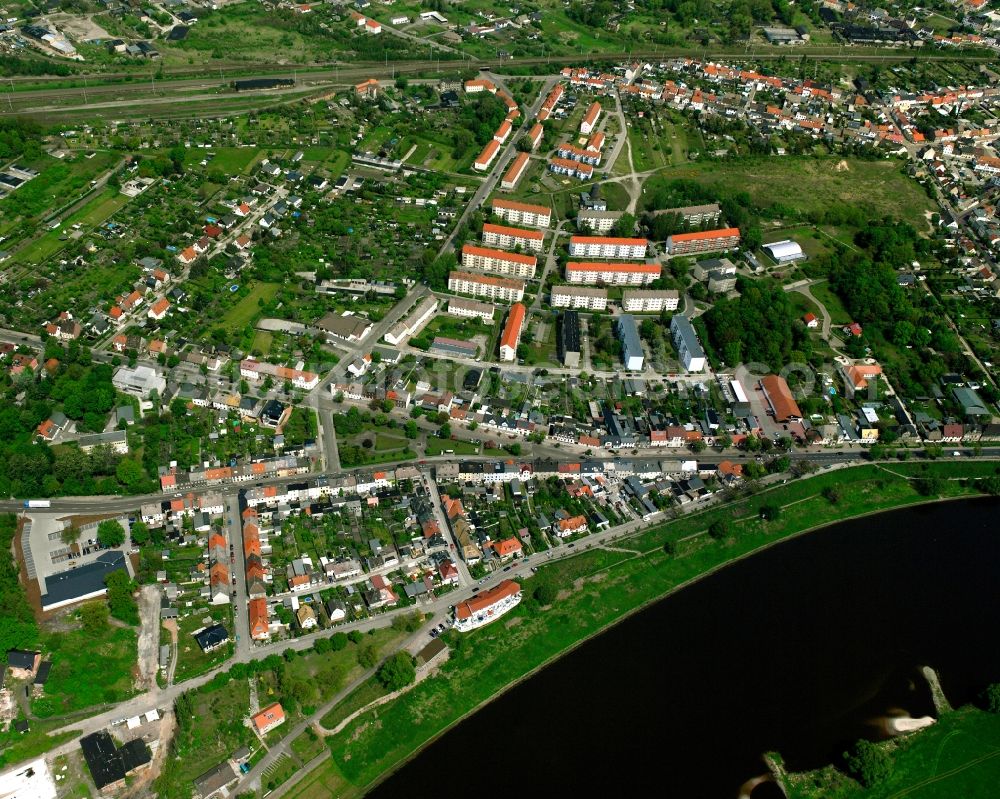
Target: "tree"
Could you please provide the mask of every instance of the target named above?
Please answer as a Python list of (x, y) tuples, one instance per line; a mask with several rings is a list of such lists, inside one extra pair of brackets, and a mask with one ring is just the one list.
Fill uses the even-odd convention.
[(827, 486), (821, 492), (823, 497), (831, 504), (837, 504), (841, 499), (840, 490), (835, 486)]
[(856, 742), (851, 751), (844, 753), (844, 758), (849, 771), (864, 787), (871, 788), (887, 779), (892, 770), (892, 764), (890, 756), (884, 749), (869, 741), (862, 739)]
[(407, 651), (400, 651), (388, 658), (377, 671), (376, 677), (389, 692), (398, 691), (413, 683), (416, 677), (415, 664), (413, 657)]
[(68, 546), (78, 541), (80, 537), (80, 529), (72, 525), (71, 524), (62, 530), (60, 536), (62, 543)]
[(109, 614), (108, 605), (98, 601), (96, 602), (88, 602), (81, 606), (79, 613), (84, 631), (93, 636), (99, 634), (105, 630), (108, 625)]
[(116, 478), (128, 489), (133, 490), (138, 488), (145, 479), (145, 475), (142, 465), (138, 460), (130, 458), (124, 458), (119, 463), (116, 470)]
[(984, 692), (985, 703), (986, 709), (992, 713), (1000, 713), (1000, 683), (991, 683)]
[(359, 644), (363, 639), (363, 634), (357, 630), (353, 630), (347, 634), (347, 638), (354, 644)]
[(724, 540), (732, 536), (732, 529), (730, 523), (726, 520), (720, 519), (710, 523), (708, 530), (709, 535), (715, 540)]
[(131, 525), (130, 534), (131, 539), (134, 545), (140, 547), (145, 545), (149, 541), (150, 537), (149, 529), (147, 524), (141, 521), (137, 521)]
[(319, 637), (314, 641), (313, 650), (318, 654), (326, 654), (332, 651), (333, 647), (331, 639), (326, 637)]
[(349, 639), (347, 634), (342, 632), (337, 632), (332, 635), (329, 640), (330, 640), (332, 651), (340, 651), (347, 647)]
[(124, 542), (126, 537), (126, 532), (120, 522), (110, 518), (99, 523), (97, 530), (97, 539), (101, 546), (107, 548), (112, 548), (121, 546)]
[(766, 521), (774, 521), (780, 518), (782, 510), (780, 505), (773, 503), (767, 503), (760, 508), (760, 517)]
[(134, 596), (135, 586), (125, 570), (119, 569), (108, 574), (105, 578), (105, 584), (107, 588), (107, 599), (111, 616), (130, 625), (135, 625), (139, 623), (138, 608)]
[(544, 583), (535, 588), (533, 595), (534, 599), (542, 606), (552, 605), (556, 601), (557, 595), (557, 591), (555, 587), (548, 583)]
[(369, 643), (359, 649), (357, 655), (358, 662), (364, 669), (369, 669), (375, 666), (378, 661), (378, 652), (377, 647), (373, 644)]

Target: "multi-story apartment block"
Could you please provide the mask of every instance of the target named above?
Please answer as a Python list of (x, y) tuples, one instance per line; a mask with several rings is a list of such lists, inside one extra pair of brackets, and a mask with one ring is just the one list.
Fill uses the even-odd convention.
[(454, 316), (469, 318), (480, 318), (488, 322), (493, 322), (496, 307), (490, 304), (456, 297), (450, 299), (447, 309), (447, 313)]
[(601, 163), (602, 155), (599, 150), (582, 149), (569, 143), (559, 144), (556, 151), (559, 158), (582, 162), (593, 166), (597, 166)]
[(549, 227), (551, 219), (551, 210), (543, 206), (534, 205), (497, 198), (492, 201), (492, 212), (505, 221), (514, 224), (521, 224), (536, 227)]
[(525, 283), (520, 280), (501, 278), (480, 274), (458, 271), (454, 271), (449, 274), (448, 289), (453, 292), (475, 296), (487, 297), (493, 300), (499, 300), (507, 302), (518, 302), (523, 299)]
[(660, 264), (573, 262), (569, 262), (566, 266), (566, 280), (572, 284), (590, 284), (603, 283), (611, 285), (647, 285), (660, 277), (661, 269)]
[(541, 252), (544, 245), (544, 235), (542, 231), (505, 226), (486, 222), (483, 227), (482, 238), (484, 244), (503, 249), (509, 249), (520, 248), (526, 251)]
[(666, 246), (668, 254), (679, 255), (703, 252), (711, 252), (726, 251), (737, 247), (740, 242), (740, 232), (738, 228), (726, 228), (720, 229), (690, 233), (676, 234), (667, 238)]
[(608, 295), (607, 290), (602, 288), (593, 288), (582, 286), (555, 286), (551, 289), (550, 298), (551, 305), (556, 308), (567, 308), (603, 311), (607, 309)]
[(649, 242), (645, 239), (631, 238), (617, 238), (594, 236), (573, 236), (570, 241), (569, 254), (574, 257), (604, 258), (613, 259), (628, 259), (645, 258)]
[(529, 157), (527, 153), (522, 152), (515, 157), (507, 171), (501, 180), (500, 187), (504, 190), (513, 190), (527, 169), (529, 162)]
[(559, 157), (554, 157), (549, 160), (548, 168), (550, 172), (578, 178), (584, 180), (592, 178), (594, 169), (590, 164)]
[(484, 148), (473, 164), (473, 168), (478, 171), (484, 171), (488, 170), (490, 166), (500, 151), (500, 143), (493, 138)]
[(583, 230), (589, 230), (598, 233), (606, 233), (611, 231), (622, 216), (622, 212), (610, 211), (600, 211), (583, 208), (577, 214), (576, 221), (578, 229)]
[(585, 135), (591, 134), (594, 130), (599, 120), (602, 110), (600, 103), (592, 103), (580, 125), (580, 132)]
[(471, 244), (465, 244), (462, 249), (462, 264), (464, 268), (508, 276), (530, 279), (534, 277), (537, 265), (537, 260), (536, 256), (505, 252), (500, 250), (481, 247)]
[(511, 306), (505, 326), (500, 338), (499, 355), (501, 361), (511, 362), (516, 360), (518, 347), (527, 312), (526, 308), (522, 303), (518, 302)]
[(677, 310), (679, 303), (679, 292), (675, 290), (651, 290), (630, 289), (623, 291), (622, 300), (622, 310), (631, 313), (657, 313), (665, 310), (670, 311)]

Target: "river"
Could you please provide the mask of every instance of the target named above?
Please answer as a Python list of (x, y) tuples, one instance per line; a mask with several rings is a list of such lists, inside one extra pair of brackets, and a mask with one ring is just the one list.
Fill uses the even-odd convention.
[[(616, 796), (652, 788), (669, 797), (733, 799), (747, 780), (766, 772), (761, 754), (777, 749), (793, 771), (829, 764), (857, 737), (883, 738), (882, 721), (889, 715), (935, 715), (930, 691), (918, 668), (929, 664), (938, 671), (946, 695), (955, 706), (969, 701), (1000, 673), (1000, 580), (1000, 501), (983, 499), (911, 508), (834, 525), (768, 549), (660, 601), (576, 649), (453, 728), (369, 793), (370, 799), (388, 799), (416, 791), (439, 799), (519, 795)], [(754, 789), (752, 799), (781, 795), (772, 784)]]

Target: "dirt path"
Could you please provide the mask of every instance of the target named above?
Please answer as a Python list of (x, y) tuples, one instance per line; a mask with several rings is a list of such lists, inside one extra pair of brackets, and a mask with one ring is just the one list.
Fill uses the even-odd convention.
[(141, 589), (139, 601), (140, 619), (140, 629), (138, 639), (138, 664), (140, 680), (145, 690), (154, 687), (158, 663), (160, 620), (160, 593), (157, 587), (148, 585)]
[(176, 620), (169, 619), (162, 622), (162, 626), (167, 629), (170, 634), (171, 640), (171, 653), (167, 676), (167, 685), (173, 685), (178, 658), (178, 636), (179, 632)]

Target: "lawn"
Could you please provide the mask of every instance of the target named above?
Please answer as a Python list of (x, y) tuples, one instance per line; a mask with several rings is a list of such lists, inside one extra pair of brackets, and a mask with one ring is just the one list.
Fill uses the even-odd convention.
[(349, 793), (344, 793), (349, 786), (336, 764), (331, 759), (327, 759), (318, 767), (306, 775), (287, 795), (296, 799), (330, 799), (330, 797), (342, 797), (355, 795), (359, 792), (353, 790)]
[(325, 749), (323, 740), (310, 728), (307, 728), (291, 742), (291, 749), (302, 762), (305, 763), (322, 753)]
[(66, 246), (68, 240), (61, 240), (69, 231), (74, 224), (80, 224), (83, 232), (87, 232), (101, 224), (128, 203), (129, 198), (121, 194), (118, 190), (109, 188), (96, 196), (81, 209), (64, 220), (58, 229), (47, 232), (16, 253), (13, 259), (18, 262), (36, 264), (41, 263)]
[(893, 771), (883, 784), (867, 789), (830, 767), (805, 774), (792, 774), (787, 781), (791, 799), (861, 799), (885, 799), (905, 796), (911, 799), (992, 799), (1000, 782), (1000, 715), (988, 713), (973, 707), (963, 707), (951, 713), (944, 714), (935, 725), (914, 735), (889, 741), (882, 745), (892, 754)]
[(447, 450), (459, 455), (479, 455), (480, 446), (467, 441), (457, 440), (442, 439), (435, 437), (429, 437), (427, 441), (426, 452), (427, 456), (432, 456), (441, 455)]
[[(44, 634), (40, 648), (53, 664), (43, 697), (32, 702), (32, 713), (41, 718), (66, 714), (85, 708), (121, 701), (134, 693), (133, 673), (137, 652), (136, 633), (133, 629), (109, 625), (100, 633), (85, 632), (82, 628)], [(100, 668), (95, 670), (95, 663), (100, 663)]]
[(387, 452), (406, 448), (408, 441), (405, 437), (379, 431), (376, 434), (375, 443), (375, 447), (376, 452)]
[[(732, 504), (685, 516), (618, 543), (622, 551), (593, 550), (540, 569), (538, 574), (521, 582), (527, 598), (539, 584), (547, 584), (563, 591), (564, 600), (544, 612), (530, 599), (513, 611), (509, 623), (493, 625), (464, 636), (448, 632), (452, 655), (438, 675), (427, 679), (404, 696), (377, 709), (378, 721), (369, 712), (348, 724), (342, 732), (328, 740), (339, 772), (356, 788), (362, 790), (395, 764), (411, 755), (433, 735), (458, 721), (464, 714), (492, 698), (518, 678), (631, 611), (728, 562), (808, 528), (856, 515), (925, 501), (908, 480), (877, 465), (866, 465), (788, 483)], [(728, 542), (714, 542), (705, 533), (708, 525), (717, 518), (729, 518), (737, 532)], [(782, 515), (773, 522), (761, 522), (758, 510), (764, 502), (782, 505)], [(944, 496), (969, 495), (973, 491), (951, 480), (942, 487)], [(894, 472), (919, 474), (923, 464), (893, 464)], [(821, 494), (827, 486), (836, 486), (840, 496), (835, 505)], [(952, 462), (951, 476), (965, 475), (967, 463)], [(676, 548), (672, 556), (664, 552), (667, 542)]]
[(188, 150), (188, 159), (196, 163), (206, 157), (207, 152), (215, 152), (214, 157), (208, 159), (208, 169), (218, 169), (229, 175), (246, 174), (259, 155), (263, 154), (259, 148), (253, 147), (225, 147), (206, 151), (202, 150)]
[(890, 215), (907, 221), (920, 230), (927, 230), (926, 213), (936, 208), (918, 184), (903, 173), (900, 162), (895, 160), (870, 161), (852, 158), (802, 156), (775, 158), (749, 158), (718, 163), (708, 161), (665, 169), (647, 181), (647, 190), (659, 180), (693, 179), (724, 194), (747, 192), (765, 216), (779, 206), (805, 216), (813, 212), (821, 213), (837, 202), (859, 207), (875, 218)]
[(810, 293), (824, 306), (830, 315), (833, 326), (840, 326), (848, 324), (853, 320), (837, 294), (833, 291), (828, 282), (823, 281), (809, 285)]
[(250, 291), (225, 312), (220, 323), (222, 327), (232, 331), (241, 330), (247, 326), (260, 311), (259, 302), (271, 300), (280, 288), (279, 284), (269, 283), (257, 283), (252, 286)]
[(267, 792), (271, 791), (289, 780), (299, 769), (298, 764), (291, 758), (286, 755), (282, 755), (272, 764), (265, 770), (262, 776), (262, 785)]

